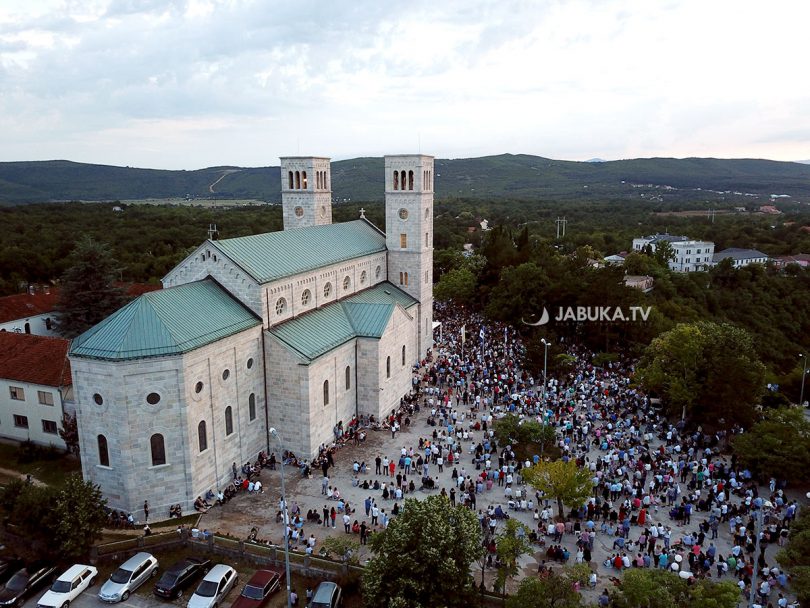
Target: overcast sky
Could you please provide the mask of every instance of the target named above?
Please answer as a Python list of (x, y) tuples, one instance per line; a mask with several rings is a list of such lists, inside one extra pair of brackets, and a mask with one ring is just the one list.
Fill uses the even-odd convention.
[(512, 152), (575, 160), (668, 156), (756, 157), (789, 160), (810, 158), (810, 1), (707, 0), (477, 1), (295, 0), (0, 0), (0, 161), (56, 159), (143, 167), (191, 169), (217, 165), (263, 166), (277, 164), (279, 155), (312, 154), (340, 158), (420, 151), (446, 159)]

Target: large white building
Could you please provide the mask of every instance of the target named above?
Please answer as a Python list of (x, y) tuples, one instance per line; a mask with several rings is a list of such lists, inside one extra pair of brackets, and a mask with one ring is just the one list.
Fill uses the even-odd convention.
[(690, 272), (706, 270), (711, 266), (714, 252), (714, 242), (693, 240), (688, 237), (666, 234), (658, 234), (633, 239), (633, 251), (643, 251), (648, 248), (653, 253), (661, 242), (668, 242), (672, 249), (674, 256), (669, 262), (669, 269), (678, 272)]
[(203, 243), (163, 279), (164, 289), (139, 297), (73, 341), (71, 355), (84, 478), (99, 484), (112, 507), (133, 510), (146, 499), (158, 513), (177, 502), (189, 509), (197, 496), (230, 482), (233, 463), (242, 464), (270, 446), (269, 427), (277, 427), (288, 449), (303, 457), (314, 457), (321, 444), (332, 442), (334, 426), (362, 413), (380, 418), (393, 410), (411, 387), (412, 365), (432, 347), (433, 157), (422, 155), (400, 155), (385, 157), (385, 233), (364, 218), (332, 225), (330, 162), (324, 157), (290, 157), (280, 159), (284, 231)]

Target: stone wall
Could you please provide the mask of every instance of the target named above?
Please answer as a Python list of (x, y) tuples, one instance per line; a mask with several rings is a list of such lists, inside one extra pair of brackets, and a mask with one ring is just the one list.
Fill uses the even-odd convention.
[[(208, 489), (215, 489), (230, 480), (230, 465), (252, 459), (267, 445), (264, 424), (264, 387), (262, 370), (261, 329), (256, 327), (179, 356), (115, 362), (71, 358), (84, 478), (100, 485), (111, 507), (133, 512), (137, 519), (141, 519), (143, 501), (148, 500), (154, 512), (166, 515), (171, 504), (180, 503), (185, 511), (191, 509), (193, 500)], [(152, 464), (151, 437), (162, 435), (165, 449), (166, 464)], [(106, 436), (109, 458), (109, 467), (100, 463), (98, 435)], [(206, 420), (207, 449), (200, 453), (198, 426), (199, 420)], [(233, 432), (225, 438), (225, 409), (232, 406)], [(256, 420), (249, 421), (248, 404), (251, 392), (256, 395)], [(253, 358), (255, 371), (245, 370), (247, 358)], [(201, 392), (195, 392), (197, 382), (203, 382)], [(226, 381), (222, 378), (224, 369), (230, 370)]]

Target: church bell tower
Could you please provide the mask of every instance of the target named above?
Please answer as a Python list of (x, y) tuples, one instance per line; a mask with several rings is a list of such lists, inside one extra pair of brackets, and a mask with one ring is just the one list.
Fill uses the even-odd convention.
[(434, 160), (432, 156), (418, 154), (385, 156), (385, 193), (386, 243), (388, 251), (388, 280), (419, 301), (419, 356), (423, 356), (432, 346), (433, 277), (432, 272), (433, 250), (433, 182)]
[(281, 184), (282, 190), (283, 224), (285, 230), (328, 224), (332, 223), (331, 182), (330, 159), (322, 157), (281, 157)]

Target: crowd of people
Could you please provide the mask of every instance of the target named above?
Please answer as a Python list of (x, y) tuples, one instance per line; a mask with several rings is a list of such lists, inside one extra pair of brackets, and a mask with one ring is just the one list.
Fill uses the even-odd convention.
[[(799, 507), (776, 479), (763, 491), (728, 452), (726, 433), (670, 424), (651, 400), (633, 384), (634, 361), (619, 357), (600, 366), (594, 364), (594, 353), (578, 345), (565, 345), (574, 362), (568, 369), (537, 379), (520, 366), (526, 352), (516, 331), (459, 309), (437, 305), (436, 318), (442, 322), (442, 336), (428, 357), (414, 366), (413, 392), (401, 401), (399, 409), (374, 424), (400, 438), (394, 451), (373, 456), (352, 464), (352, 487), (365, 493), (358, 513), (330, 480), (329, 469), (335, 465), (334, 455), (345, 434), (355, 438), (369, 420), (353, 420), (346, 431), (336, 426), (336, 446), (323, 446), (319, 458), (307, 467), (321, 469), (321, 495), (335, 506), (310, 510), (305, 521), (333, 528), (342, 522), (346, 534), (358, 534), (362, 543), (399, 513), (405, 498), (435, 491), (477, 512), (483, 531), (491, 540), (503, 519), (515, 516), (527, 526), (529, 540), (536, 544), (541, 574), (547, 574), (553, 563), (588, 563), (595, 575), (611, 578), (627, 568), (665, 568), (690, 581), (732, 577), (747, 598), (757, 572), (756, 594), (762, 607), (786, 604), (788, 578), (767, 555), (768, 545), (785, 543)], [(518, 459), (514, 446), (498, 442), (493, 426), (507, 414), (553, 426), (556, 432), (555, 445), (563, 460), (572, 460), (592, 474), (593, 490), (590, 500), (559, 514), (555, 501), (525, 484), (520, 472), (540, 461), (540, 454)], [(302, 520), (300, 513), (284, 515), (290, 522), (287, 529), (291, 539)]]

